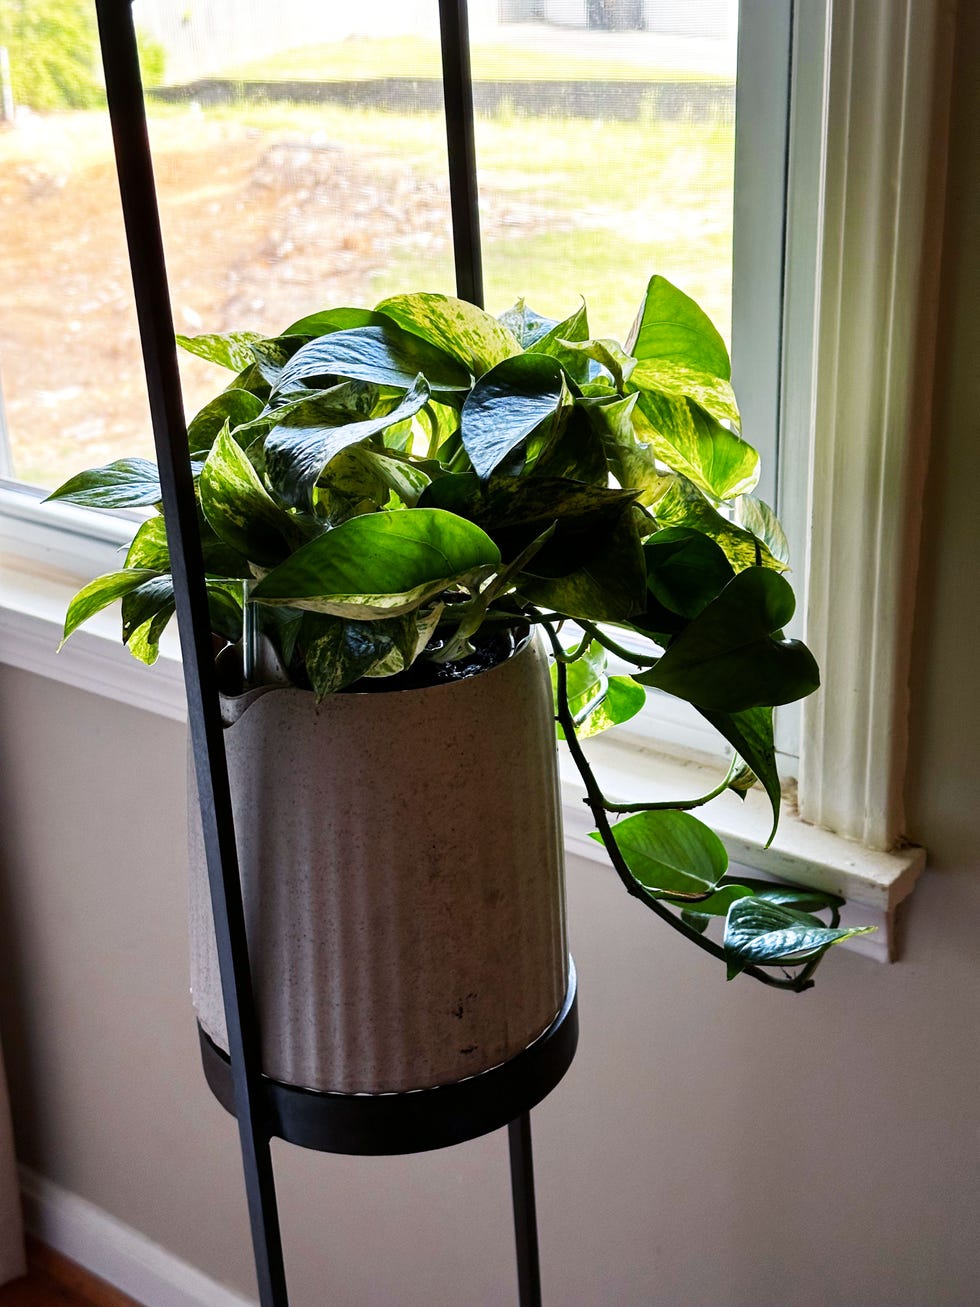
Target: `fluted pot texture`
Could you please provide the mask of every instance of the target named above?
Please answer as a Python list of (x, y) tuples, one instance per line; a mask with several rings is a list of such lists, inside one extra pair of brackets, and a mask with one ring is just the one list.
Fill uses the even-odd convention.
[[(568, 979), (561, 827), (552, 700), (547, 658), (537, 639), (529, 638), (510, 658), (485, 672), (427, 689), (334, 694), (315, 707), (312, 693), (289, 687), (259, 690), (224, 705), (232, 724), (225, 729), (250, 955), (266, 1073), (285, 1083), (340, 1092), (397, 1092), (457, 1081), (508, 1060), (545, 1031), (560, 1010)], [(198, 818), (191, 833), (191, 951), (193, 1000), (203, 1029), (223, 1049), (227, 1044), (205, 862)]]

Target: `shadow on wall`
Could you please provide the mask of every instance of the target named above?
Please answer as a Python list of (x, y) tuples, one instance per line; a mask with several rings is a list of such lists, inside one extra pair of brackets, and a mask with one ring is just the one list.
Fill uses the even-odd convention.
[(0, 856), (0, 1039), (11, 1100), (19, 1104), (17, 1116), (13, 1123), (17, 1155), (23, 1156), (28, 1150), (25, 1143), (37, 1136), (37, 1120), (33, 1111), (43, 1097), (39, 1071), (33, 1052), (31, 1039), (25, 1023), (29, 969), (22, 942), (26, 933), (21, 911), (14, 890), (16, 867), (15, 841), (8, 830)]

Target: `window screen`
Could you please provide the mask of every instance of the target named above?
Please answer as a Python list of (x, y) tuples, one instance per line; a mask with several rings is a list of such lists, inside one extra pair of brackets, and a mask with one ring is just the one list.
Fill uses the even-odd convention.
[[(309, 0), (199, 0), (136, 0), (137, 19), (176, 330), (188, 334), (249, 328), (271, 334), (326, 304), (369, 304), (396, 291), (455, 289), (436, 1), (364, 0), (350, 7)], [(701, 302), (727, 335), (730, 319), (737, 0), (470, 0), (470, 25), (487, 308), (498, 313), (522, 296), (541, 313), (563, 318), (585, 297), (593, 335), (625, 336), (650, 273), (666, 274)], [(84, 0), (19, 0), (0, 6), (0, 44), (6, 53), (0, 155), (0, 377), (3, 391), (0, 472), (46, 488), (85, 467), (152, 450), (138, 340), (91, 6)], [(189, 416), (223, 383), (213, 366), (187, 356), (180, 361)]]

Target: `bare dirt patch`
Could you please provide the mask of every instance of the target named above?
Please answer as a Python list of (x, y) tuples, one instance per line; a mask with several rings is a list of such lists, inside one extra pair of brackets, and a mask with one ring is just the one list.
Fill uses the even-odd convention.
[[(238, 124), (187, 115), (153, 124), (153, 146), (176, 329), (187, 334), (249, 328), (275, 333), (305, 314), (330, 304), (368, 302), (373, 278), (399, 251), (421, 251), (444, 267), (452, 243), (446, 180), (428, 176), (395, 157), (361, 157), (336, 144), (294, 133), (269, 134)], [(108, 127), (102, 114), (37, 116), (0, 135), (0, 365), (15, 476), (49, 486), (86, 466), (152, 449), (132, 290)], [(543, 222), (540, 210), (521, 201), (488, 195), (483, 210), (484, 232), (532, 230)], [(196, 359), (181, 357), (186, 410), (193, 413), (230, 378)]]

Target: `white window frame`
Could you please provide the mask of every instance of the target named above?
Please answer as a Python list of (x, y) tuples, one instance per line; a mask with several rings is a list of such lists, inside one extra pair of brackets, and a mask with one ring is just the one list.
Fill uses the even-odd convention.
[[(795, 0), (784, 307), (777, 398), (782, 437), (776, 496), (793, 538), (806, 544), (796, 575), (804, 632), (823, 670), (824, 688), (803, 705), (799, 792), (789, 795), (776, 844), (767, 850), (764, 796), (711, 812), (737, 864), (843, 892), (851, 901), (852, 920), (875, 920), (884, 927), (864, 948), (880, 957), (892, 956), (894, 913), (924, 865), (924, 851), (902, 848), (909, 644), (933, 371), (954, 0)], [(42, 508), (22, 487), (0, 488), (0, 660), (179, 720), (184, 716), (182, 684), (174, 645), (151, 671), (135, 663), (118, 644), (114, 617), (75, 636), (62, 655), (54, 654), (65, 602), (78, 582), (119, 565), (116, 551), (129, 531), (108, 515), (101, 538), (96, 515), (55, 505)], [(596, 742), (595, 756), (609, 770), (607, 788), (626, 798), (641, 788), (697, 793), (703, 778), (696, 759), (653, 752), (650, 741), (615, 733)], [(567, 777), (566, 822), (570, 851), (594, 858), (575, 778)], [(783, 19), (789, 0), (742, 0), (750, 25)], [(752, 312), (771, 313), (771, 306), (757, 301)]]

